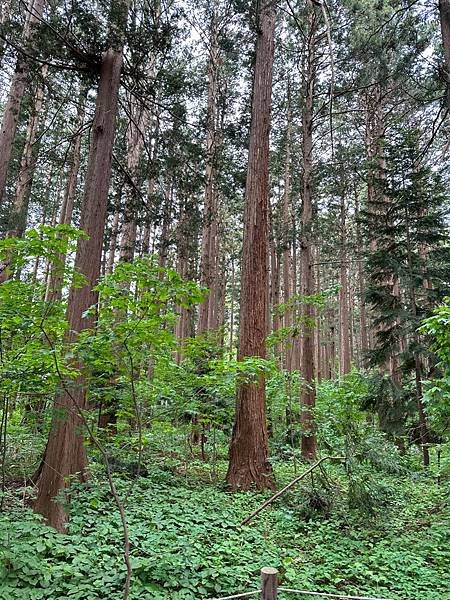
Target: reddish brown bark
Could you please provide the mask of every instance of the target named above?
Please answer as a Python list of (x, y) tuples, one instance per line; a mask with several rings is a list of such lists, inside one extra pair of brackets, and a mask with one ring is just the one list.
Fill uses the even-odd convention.
[[(267, 286), (268, 173), (269, 161), (269, 142), (275, 22), (275, 11), (273, 2), (265, 0), (261, 4), (257, 38), (253, 85), (252, 108), (244, 219), (243, 256), (242, 264), (238, 359), (254, 356), (264, 358), (266, 354), (267, 308)], [(238, 382), (235, 422), (230, 448), (229, 465), (226, 480), (231, 489), (248, 489), (253, 485), (259, 488), (273, 487), (271, 467), (268, 461), (268, 438), (266, 416), (264, 378), (260, 377), (257, 382)]]
[[(73, 341), (79, 332), (95, 327), (95, 318), (85, 314), (88, 308), (97, 304), (97, 294), (93, 289), (99, 279), (111, 168), (111, 164), (122, 62), (122, 49), (118, 43), (119, 48), (111, 48), (105, 52), (102, 58), (96, 108), (93, 124), (80, 227), (88, 234), (89, 239), (79, 240), (74, 267), (85, 276), (87, 284), (80, 288), (72, 288), (69, 295), (67, 316), (69, 324), (68, 342)], [(86, 454), (83, 442), (83, 420), (80, 415), (87, 405), (85, 380), (81, 375), (71, 388), (64, 386), (57, 395), (55, 402), (55, 414), (37, 485), (38, 493), (34, 509), (43, 515), (48, 523), (60, 531), (64, 531), (67, 517), (63, 506), (55, 501), (56, 495), (66, 487), (68, 477), (77, 474), (83, 479), (86, 469)], [(126, 14), (125, 6), (122, 6), (122, 19)]]

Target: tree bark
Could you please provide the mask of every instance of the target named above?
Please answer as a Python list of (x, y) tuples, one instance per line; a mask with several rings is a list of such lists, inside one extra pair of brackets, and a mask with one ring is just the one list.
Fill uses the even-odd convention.
[[(290, 83), (288, 82), (287, 100), (288, 104), (287, 111), (287, 119), (286, 142), (284, 178), (284, 187), (282, 211), (282, 232), (283, 254), (283, 303), (288, 304), (292, 294), (291, 253), (292, 245), (291, 238), (292, 234), (291, 211), (291, 150), (292, 128), (292, 111), (291, 106)], [(287, 371), (292, 371), (293, 339), (289, 335), (285, 343), (284, 358), (284, 365)], [(292, 309), (286, 309), (284, 315), (283, 322), (284, 328), (290, 328), (293, 322), (292, 315)]]
[[(314, 92), (316, 77), (316, 61), (315, 52), (317, 28), (316, 16), (312, 0), (307, 0), (308, 20), (308, 30), (303, 87), (304, 103), (302, 114), (303, 144), (303, 198), (301, 218), (302, 227), (301, 250), (302, 296), (309, 296), (314, 294), (313, 245), (313, 199), (312, 195), (313, 155), (313, 114)], [(300, 401), (301, 405), (302, 438), (301, 447), (302, 457), (308, 460), (314, 459), (316, 455), (316, 439), (314, 418), (315, 396), (315, 368), (314, 345), (314, 328), (312, 324), (314, 317), (314, 309), (312, 304), (305, 302), (303, 306), (304, 331), (301, 358), (301, 370), (302, 380)]]
[[(120, 261), (131, 262), (134, 258), (137, 234), (137, 218), (139, 210), (139, 168), (145, 141), (145, 135), (150, 123), (151, 117), (150, 111), (137, 99), (130, 93), (129, 96), (130, 116), (127, 133), (127, 171), (131, 178), (125, 188), (125, 203), (123, 217), (122, 235), (120, 246)], [(155, 59), (153, 55), (149, 59), (147, 70), (147, 79), (153, 80), (155, 73)]]
[(46, 77), (48, 68), (45, 65), (41, 73), (42, 80), (37, 86), (33, 105), (30, 111), (25, 140), (25, 146), (22, 155), (15, 197), (10, 218), (10, 224), (8, 234), (11, 237), (22, 237), (26, 228), (29, 202), (32, 185), (38, 154), (38, 149), (35, 145), (39, 127), (40, 116), (43, 104), (44, 90), (43, 83)]
[(341, 197), (341, 212), (340, 223), (341, 229), (340, 274), (339, 310), (340, 316), (340, 375), (343, 376), (349, 373), (351, 369), (350, 327), (349, 316), (349, 284), (348, 286), (349, 273), (347, 265), (346, 236), (346, 224), (345, 205), (344, 194)]
[[(358, 288), (359, 301), (360, 319), (360, 330), (361, 364), (363, 363), (365, 354), (369, 348), (367, 317), (365, 297), (365, 281), (362, 261), (358, 260), (357, 266)], [(356, 193), (355, 202), (356, 232), (357, 240), (361, 239), (361, 230), (359, 222), (359, 203), (358, 196)]]
[(214, 288), (217, 284), (217, 223), (218, 200), (217, 183), (217, 157), (219, 149), (219, 132), (217, 126), (218, 106), (218, 84), (220, 55), (217, 7), (214, 3), (210, 32), (210, 42), (208, 72), (207, 125), (206, 140), (206, 180), (200, 267), (200, 284), (209, 289), (210, 293), (203, 303), (199, 307), (199, 319), (197, 331), (202, 334), (216, 326), (214, 315), (217, 310), (215, 303), (216, 290)]
[[(239, 361), (252, 356), (266, 358), (267, 305), (267, 257), (269, 141), (274, 47), (275, 11), (273, 1), (264, 0), (261, 4), (257, 38), (253, 85), (252, 108), (245, 203), (240, 315), (238, 357)], [(235, 422), (230, 448), (229, 465), (226, 480), (231, 489), (248, 489), (253, 485), (261, 489), (273, 486), (271, 467), (268, 461), (268, 439), (265, 400), (265, 383), (263, 377), (259, 377), (257, 382), (238, 382)]]
[[(27, 83), (30, 69), (29, 62), (23, 54), (18, 57), (7, 100), (0, 130), (0, 207), (4, 200), (8, 173), (22, 101)], [(26, 20), (22, 37), (24, 46), (27, 48), (32, 47), (46, 4), (46, 0), (29, 0), (27, 11)]]
[[(64, 191), (64, 195), (59, 218), (59, 225), (70, 225), (72, 221), (73, 212), (76, 194), (76, 190), (81, 158), (81, 146), (83, 131), (82, 131), (85, 113), (85, 107), (87, 92), (87, 88), (83, 86), (80, 91), (79, 95), (76, 125), (76, 134), (72, 143), (71, 153), (69, 163), (69, 170)], [(66, 256), (60, 256), (61, 264), (52, 268), (46, 291), (46, 301), (53, 302), (59, 300), (62, 294), (63, 277), (66, 260)]]
[[(111, 170), (111, 165), (120, 81), (123, 58), (121, 39), (116, 38), (109, 49), (102, 55), (98, 93), (93, 124), (81, 219), (81, 227), (90, 238), (79, 240), (74, 267), (86, 277), (87, 285), (70, 290), (67, 315), (69, 326), (67, 337), (69, 343), (75, 340), (78, 333), (95, 326), (94, 316), (85, 314), (88, 308), (97, 305), (97, 294), (93, 289), (99, 279)], [(63, 506), (55, 501), (56, 495), (66, 487), (68, 477), (78, 474), (82, 479), (85, 475), (87, 463), (82, 431), (83, 425), (82, 412), (87, 407), (86, 383), (82, 374), (70, 389), (64, 384), (55, 399), (55, 415), (37, 484), (38, 493), (34, 509), (43, 515), (48, 523), (59, 531), (64, 531), (67, 519)], [(117, 21), (111, 30), (119, 37), (125, 26), (127, 10), (126, 4), (121, 3), (115, 17)]]
[(445, 65), (444, 70), (444, 75), (447, 91), (447, 104), (450, 111), (450, 0), (439, 0), (439, 10), (444, 56)]
[(122, 184), (120, 184), (117, 191), (116, 204), (114, 212), (113, 219), (111, 226), (111, 231), (108, 250), (106, 261), (106, 274), (111, 274), (113, 273), (116, 254), (118, 235), (119, 235), (121, 208)]

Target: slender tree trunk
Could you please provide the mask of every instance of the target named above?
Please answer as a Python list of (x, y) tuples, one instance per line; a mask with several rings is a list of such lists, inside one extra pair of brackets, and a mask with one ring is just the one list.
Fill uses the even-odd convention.
[[(197, 252), (196, 233), (196, 228), (192, 218), (195, 214), (194, 209), (194, 203), (192, 199), (188, 199), (181, 208), (181, 216), (178, 228), (177, 237), (178, 261), (177, 270), (180, 276), (184, 279), (193, 279), (193, 255)], [(194, 335), (194, 315), (192, 307), (186, 307), (180, 306), (176, 308), (179, 315), (175, 329), (175, 333), (177, 340), (181, 343), (186, 339)], [(182, 361), (183, 353), (181, 347), (177, 352), (176, 358), (178, 365)]]
[(450, 111), (450, 0), (439, 0), (439, 11), (443, 46), (444, 52), (444, 59), (445, 63), (444, 70), (444, 77), (447, 89), (447, 104)]
[[(134, 98), (132, 94), (129, 94), (130, 117), (128, 125), (127, 136), (127, 170), (131, 179), (125, 187), (125, 203), (123, 215), (122, 235), (120, 246), (120, 261), (129, 262), (133, 260), (135, 251), (137, 234), (137, 219), (139, 211), (139, 202), (140, 198), (139, 189), (139, 168), (145, 141), (144, 137), (150, 122), (150, 112), (142, 105), (140, 101)], [(153, 58), (147, 71), (147, 77), (151, 80), (154, 76), (154, 60)]]
[[(304, 103), (302, 114), (303, 144), (303, 198), (301, 218), (302, 224), (301, 253), (302, 296), (310, 296), (314, 294), (313, 240), (313, 199), (312, 195), (313, 157), (313, 114), (314, 92), (316, 77), (316, 61), (315, 52), (317, 27), (316, 16), (312, 0), (307, 0), (308, 18), (308, 28), (303, 87)], [(314, 306), (309, 303), (304, 303), (303, 307), (304, 329), (301, 359), (301, 373), (302, 377), (301, 394), (301, 406), (302, 440), (301, 449), (303, 458), (310, 460), (315, 459), (317, 446), (314, 420), (315, 394), (314, 328), (312, 324), (314, 317)]]
[[(5, 25), (9, 20), (11, 12), (11, 0), (2, 0), (0, 7), (0, 26)], [(5, 53), (5, 49), (7, 45), (5, 40), (0, 39), (0, 65), (1, 65)]]
[[(19, 116), (20, 110), (28, 79), (30, 68), (29, 63), (24, 55), (20, 54), (17, 61), (6, 104), (0, 131), (0, 207), (4, 200), (8, 172)], [(46, 0), (29, 0), (25, 25), (22, 37), (24, 45), (26, 49), (32, 47), (35, 41), (36, 35), (46, 4)]]
[[(280, 295), (280, 255), (276, 243), (270, 206), (269, 207), (269, 221), (270, 225), (268, 234), (269, 238), (269, 253), (268, 260), (270, 267), (269, 297), (268, 306), (268, 334), (277, 332), (281, 326), (281, 321), (279, 313)], [(273, 349), (275, 357), (279, 358), (281, 354), (280, 344), (276, 343)]]
[(234, 352), (234, 338), (235, 316), (235, 260), (233, 256), (231, 258), (231, 280), (230, 303), (230, 325), (229, 352), (231, 356)]
[(349, 318), (349, 305), (348, 301), (349, 297), (349, 271), (347, 267), (346, 234), (345, 201), (342, 194), (341, 201), (341, 216), (340, 220), (341, 230), (340, 272), (340, 291), (339, 296), (340, 318), (340, 375), (343, 376), (349, 373), (351, 369), (350, 329)]
[[(322, 322), (321, 315), (317, 314), (316, 318), (315, 337), (316, 366), (316, 374), (317, 382), (320, 382), (322, 379), (323, 371), (322, 366), (322, 351), (321, 328)], [(315, 287), (318, 294), (321, 290), (320, 256), (320, 249), (316, 242), (315, 247), (315, 251), (314, 253), (316, 265), (315, 274)]]
[[(79, 240), (74, 267), (86, 277), (87, 285), (70, 289), (67, 314), (69, 327), (67, 338), (69, 343), (75, 340), (78, 333), (95, 326), (95, 317), (85, 315), (88, 308), (97, 304), (97, 293), (93, 290), (99, 279), (111, 170), (111, 165), (120, 81), (123, 57), (121, 40), (117, 38), (125, 28), (127, 10), (126, 4), (121, 3), (115, 10), (112, 32), (114, 36), (113, 44), (102, 56), (96, 108), (93, 124), (81, 219), (81, 227), (90, 238)], [(55, 403), (55, 415), (37, 484), (38, 493), (34, 509), (43, 515), (48, 523), (59, 531), (64, 531), (67, 517), (63, 506), (55, 501), (57, 494), (66, 487), (68, 476), (78, 474), (83, 478), (86, 471), (86, 454), (82, 435), (83, 421), (80, 415), (87, 405), (85, 380), (81, 375), (70, 389), (65, 385), (57, 395)]]
[(218, 206), (217, 179), (217, 156), (219, 149), (219, 133), (217, 129), (217, 122), (218, 82), (220, 55), (217, 7), (214, 3), (210, 32), (210, 44), (208, 70), (207, 130), (206, 135), (206, 180), (200, 267), (200, 284), (210, 290), (209, 296), (200, 304), (199, 311), (198, 333), (202, 334), (214, 327), (215, 298), (216, 292), (214, 288), (217, 283), (217, 214)]
[[(365, 297), (365, 281), (362, 261), (358, 259), (357, 266), (358, 287), (360, 320), (360, 332), (361, 362), (363, 361), (364, 355), (369, 348), (368, 330)], [(357, 239), (361, 240), (361, 230), (359, 222), (359, 201), (357, 193), (355, 199), (356, 233)]]
[[(299, 265), (297, 243), (297, 223), (295, 217), (293, 217), (292, 254), (292, 291), (294, 295), (298, 294), (300, 289), (299, 280)], [(292, 339), (291, 360), (291, 365), (293, 370), (300, 371), (301, 367), (301, 358), (300, 335), (297, 327)], [(298, 323), (299, 309), (295, 305), (292, 311), (292, 317), (293, 323)]]
[(8, 236), (15, 237), (22, 237), (26, 228), (30, 195), (38, 156), (38, 149), (36, 144), (39, 127), (40, 115), (42, 109), (44, 93), (44, 89), (43, 84), (46, 77), (48, 68), (45, 65), (41, 72), (42, 80), (38, 85), (36, 91), (33, 105), (29, 117), (26, 134), (25, 145), (22, 156), (18, 179), (17, 188), (10, 218), (10, 224)]
[[(267, 255), (269, 156), (269, 141), (274, 45), (275, 17), (274, 2), (263, 0), (260, 9), (253, 83), (252, 108), (245, 205), (242, 271), (241, 276), (241, 297), (238, 360), (253, 356), (265, 358), (266, 354), (267, 308), (266, 304), (267, 276)], [(238, 382), (236, 412), (230, 451), (227, 483), (233, 489), (249, 489), (253, 484), (258, 488), (272, 487), (273, 483), (270, 464), (268, 460), (268, 439), (265, 400), (265, 383), (263, 377), (259, 377), (257, 382)]]
[(166, 185), (165, 199), (164, 202), (161, 235), (159, 241), (159, 266), (164, 269), (167, 265), (169, 247), (170, 245), (170, 225), (172, 212), (173, 194), (173, 183), (170, 178)]
[[(283, 254), (283, 303), (288, 304), (292, 294), (291, 253), (292, 245), (291, 238), (292, 234), (291, 203), (291, 152), (292, 130), (292, 114), (291, 103), (290, 84), (288, 81), (288, 92), (287, 99), (288, 103), (287, 116), (286, 144), (284, 178), (284, 188), (282, 212), (282, 232)], [(287, 371), (292, 371), (293, 343), (293, 339), (289, 335), (285, 343), (284, 358), (284, 365)], [(283, 324), (286, 329), (292, 327), (292, 309), (286, 309), (283, 320)]]
[[(429, 450), (428, 446), (429, 440), (429, 431), (423, 396), (422, 382), (423, 376), (423, 361), (419, 350), (420, 346), (419, 332), (415, 328), (412, 335), (414, 346), (413, 352), (415, 371), (416, 397), (419, 420), (420, 443), (422, 448), (423, 466), (428, 467), (430, 463)], [(407, 255), (409, 274), (409, 293), (413, 318), (417, 321), (418, 312), (416, 298), (416, 293), (414, 288), (413, 265), (413, 261), (410, 234), (410, 224), (408, 206), (405, 207), (406, 219), (406, 229)]]
[(122, 184), (120, 184), (117, 190), (116, 204), (114, 212), (113, 219), (111, 226), (111, 233), (109, 243), (108, 251), (106, 261), (106, 273), (109, 274), (113, 273), (116, 254), (120, 223), (121, 209)]
[[(84, 121), (86, 97), (88, 89), (83, 86), (80, 91), (78, 105), (76, 124), (76, 134), (73, 140), (69, 164), (69, 170), (65, 188), (64, 195), (59, 218), (59, 225), (70, 225), (72, 221), (76, 192), (77, 183), (81, 159), (81, 147), (83, 132), (82, 130)], [(60, 256), (61, 264), (52, 268), (46, 292), (46, 301), (55, 301), (61, 298), (62, 293), (63, 277), (66, 260), (66, 255)]]

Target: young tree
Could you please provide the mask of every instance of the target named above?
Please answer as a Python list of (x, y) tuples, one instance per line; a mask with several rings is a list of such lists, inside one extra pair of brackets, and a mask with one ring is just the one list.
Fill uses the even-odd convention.
[[(405, 131), (402, 123), (402, 131), (398, 131), (386, 151), (386, 176), (379, 184), (383, 190), (379, 197), (376, 213), (368, 213), (367, 224), (377, 237), (377, 247), (368, 256), (369, 282), (367, 296), (376, 315), (377, 335), (376, 344), (371, 354), (373, 364), (383, 365), (395, 349), (397, 365), (405, 378), (410, 376), (413, 384), (418, 424), (410, 430), (411, 438), (422, 445), (424, 466), (429, 466), (429, 455), (427, 445), (430, 439), (423, 397), (422, 381), (425, 377), (425, 365), (430, 354), (418, 331), (420, 324), (447, 292), (450, 285), (450, 251), (448, 235), (443, 221), (442, 206), (448, 201), (440, 177), (427, 165), (419, 162), (418, 135), (416, 131)], [(383, 420), (397, 434), (409, 433), (405, 428), (409, 397), (406, 390), (395, 393), (399, 385), (392, 374), (394, 392), (389, 410), (400, 416), (397, 423), (389, 423), (389, 416)], [(377, 407), (379, 411), (386, 411), (387, 407), (380, 403)]]
[[(239, 327), (238, 360), (253, 356), (264, 358), (266, 354), (267, 312), (267, 285), (268, 183), (270, 119), (271, 109), (272, 79), (274, 52), (275, 10), (273, 0), (262, 0), (258, 17), (258, 27), (254, 71), (248, 163), (245, 202), (243, 252), (241, 275), (241, 299)], [(262, 488), (272, 487), (271, 467), (268, 461), (268, 442), (265, 401), (265, 382), (261, 375), (256, 382), (239, 382), (237, 391), (236, 412), (229, 457), (229, 464), (226, 480), (231, 489), (248, 489), (253, 485)]]

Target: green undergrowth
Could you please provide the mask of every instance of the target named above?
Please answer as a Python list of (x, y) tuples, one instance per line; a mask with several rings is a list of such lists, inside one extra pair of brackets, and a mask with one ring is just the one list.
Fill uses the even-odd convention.
[[(208, 468), (199, 462), (192, 465), (188, 477), (156, 467), (134, 482), (126, 502), (126, 511), (130, 532), (133, 576), (130, 598), (182, 600), (207, 598), (256, 589), (259, 570), (263, 565), (279, 568), (282, 585), (309, 590), (385, 597), (394, 600), (450, 600), (450, 531), (449, 482), (445, 480), (439, 485), (431, 474), (410, 471), (401, 475), (379, 474), (379, 496), (376, 510), (370, 511), (349, 507), (349, 482), (341, 465), (329, 466), (327, 471), (300, 486), (263, 512), (248, 526), (241, 527), (239, 522), (260, 504), (269, 494), (245, 493), (231, 494), (217, 484), (208, 483)], [(72, 493), (70, 530), (67, 535), (58, 535), (29, 510), (18, 506), (0, 514), (0, 597), (4, 600), (120, 599), (125, 573), (122, 555), (122, 532), (118, 512), (110, 496), (107, 485), (98, 474), (86, 487), (74, 488)], [(274, 464), (279, 485), (293, 477), (291, 464), (281, 462)], [(131, 479), (122, 478), (117, 481), (119, 491), (124, 498), (129, 491)], [(284, 594), (286, 600), (300, 596)]]

